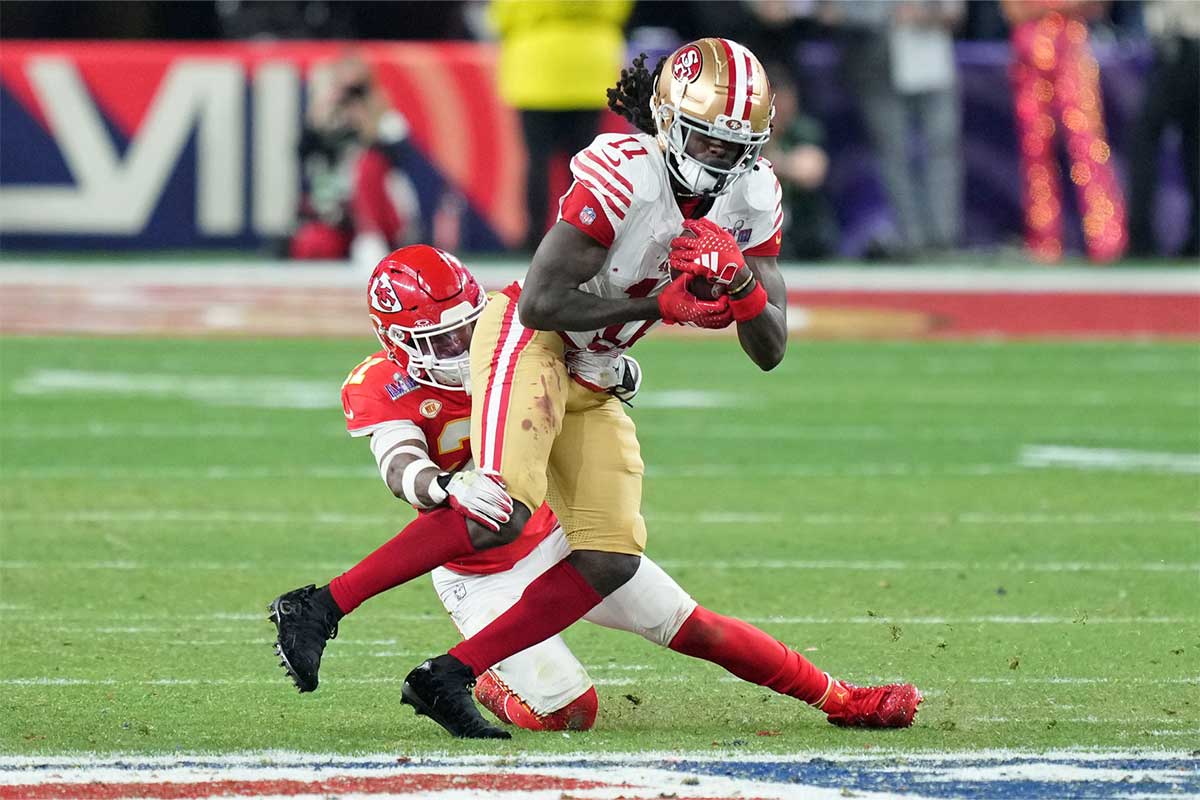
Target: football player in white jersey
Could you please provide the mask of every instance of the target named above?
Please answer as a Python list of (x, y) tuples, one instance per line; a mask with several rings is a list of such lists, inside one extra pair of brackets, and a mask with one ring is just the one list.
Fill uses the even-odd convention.
[[(765, 70), (750, 51), (729, 39), (705, 38), (680, 47), (651, 74), (637, 61), (610, 93), (610, 106), (631, 121), (641, 134), (603, 134), (572, 160), (573, 185), (561, 201), (559, 219), (537, 249), (524, 283), (492, 297), (478, 321), (470, 349), (472, 396), (471, 439), (473, 459), (480, 470), (498, 475), (514, 503), (500, 534), (516, 539), (534, 510), (548, 500), (562, 526), (572, 552), (533, 581), (516, 603), (482, 631), (408, 673), (402, 700), (458, 736), (474, 736), (483, 728), (467, 687), (492, 665), (565, 629), (629, 580), (638, 569), (647, 534), (640, 509), (643, 466), (633, 424), (611, 390), (627, 383), (636, 364), (623, 353), (659, 321), (720, 329), (736, 323), (740, 345), (757, 367), (769, 371), (782, 360), (787, 344), (786, 289), (776, 264), (782, 215), (779, 184), (760, 152), (770, 136), (772, 97)], [(921, 694), (909, 684), (867, 690), (845, 685), (834, 693), (816, 671), (801, 692), (825, 710), (843, 702), (866, 714), (889, 708), (910, 723)]]

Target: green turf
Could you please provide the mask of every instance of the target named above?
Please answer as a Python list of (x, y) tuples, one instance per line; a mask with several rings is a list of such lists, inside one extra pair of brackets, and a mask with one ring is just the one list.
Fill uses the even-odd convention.
[[(1190, 454), (1200, 453), (1200, 350), (1190, 343), (793, 343), (783, 367), (760, 375), (729, 340), (649, 340), (637, 348), (646, 371), (646, 403), (633, 412), (644, 448), (649, 549), (702, 604), (754, 620), (832, 672), (860, 682), (906, 677), (929, 692), (915, 728), (906, 732), (842, 731), (799, 704), (623, 634), (577, 625), (566, 637), (598, 682), (602, 705), (596, 731), (568, 736), (518, 733), (513, 745), (457, 744), (398, 704), (398, 680), (423, 657), (444, 650), (456, 637), (425, 578), (371, 602), (342, 624), (315, 695), (297, 696), (275, 664), (264, 605), (280, 591), (335, 575), (412, 517), (377, 480), (366, 445), (344, 436), (335, 397), (342, 376), (372, 348), (370, 341), (198, 341), (5, 339), (0, 354), (3, 537), (0, 555), (0, 751), (12, 753), (261, 749), (487, 752), (741, 747), (750, 752), (834, 748), (1144, 747), (1177, 749), (1200, 738), (1200, 479), (1194, 474), (1023, 468), (1018, 461), (1024, 445), (1062, 445)], [(159, 375), (158, 395), (46, 388), (45, 371)], [(290, 409), (305, 388), (268, 383), (282, 377), (327, 385), (327, 407)], [(255, 404), (228, 404), (217, 377), (237, 376)], [(679, 408), (667, 390), (699, 392), (711, 407)], [(196, 400), (195, 385), (219, 387)]]

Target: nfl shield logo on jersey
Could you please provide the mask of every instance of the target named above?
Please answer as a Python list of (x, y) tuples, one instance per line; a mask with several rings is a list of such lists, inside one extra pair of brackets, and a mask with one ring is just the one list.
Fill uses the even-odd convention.
[(585, 225), (590, 225), (596, 220), (596, 213), (591, 206), (585, 206), (580, 213), (580, 219)]

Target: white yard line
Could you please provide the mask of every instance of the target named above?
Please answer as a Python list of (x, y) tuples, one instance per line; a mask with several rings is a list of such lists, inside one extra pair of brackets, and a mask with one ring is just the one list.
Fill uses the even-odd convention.
[[(979, 477), (1013, 475), (1033, 469), (1064, 468), (1187, 473), (1200, 473), (1200, 456), (1121, 450), (1078, 448), (1034, 448), (1022, 449), (1017, 462), (923, 463), (900, 461), (866, 462), (843, 464), (787, 462), (758, 462), (733, 466), (725, 464), (649, 465), (645, 473), (648, 479), (722, 478), (728, 480), (776, 480), (801, 477), (828, 478), (857, 477)], [(0, 476), (9, 480), (58, 480), (84, 478), (91, 480), (135, 480), (139, 481), (308, 479), (319, 480), (367, 479), (377, 471), (363, 464), (349, 465), (247, 466), (243, 464), (207, 464), (203, 465), (118, 466), (64, 465), (4, 468)]]
[(1034, 468), (1061, 468), (1082, 470), (1143, 471), (1194, 474), (1200, 474), (1200, 454), (1142, 451), (1137, 450), (1050, 445), (1027, 445), (1021, 448), (1019, 460), (1022, 466)]
[[(723, 510), (680, 512), (647, 510), (642, 513), (647, 520), (665, 522), (688, 522), (707, 521), (716, 523), (749, 521), (760, 522), (792, 522), (809, 525), (889, 525), (905, 523), (944, 525), (1077, 525), (1081, 526), (1200, 522), (1200, 510), (1188, 509), (1150, 511), (1135, 509), (1121, 509), (1104, 512), (1013, 512), (974, 510), (947, 512), (919, 512), (904, 514), (861, 514), (837, 512), (802, 512), (796, 513)], [(65, 512), (24, 510), (4, 510), (3, 519), (10, 521), (28, 520), (64, 522), (151, 522), (155, 523), (234, 522), (297, 524), (309, 523), (337, 525), (395, 523), (409, 512), (398, 506), (397, 514), (354, 514), (324, 511), (302, 512), (255, 509), (79, 509)]]
[(111, 372), (53, 369), (36, 369), (16, 380), (10, 390), (16, 395), (35, 396), (77, 394), (91, 397), (108, 395), (144, 398), (180, 398), (207, 405), (222, 406), (297, 409), (320, 409), (336, 407), (339, 395), (337, 379), (318, 380), (287, 377), (251, 377), (243, 375), (201, 375), (186, 373), (151, 373)]
[(1043, 615), (1020, 616), (1014, 615), (993, 615), (950, 617), (933, 616), (923, 617), (893, 617), (872, 616), (832, 618), (811, 616), (750, 616), (742, 617), (745, 621), (756, 624), (840, 625), (853, 624), (940, 625), (1144, 625), (1148, 624), (1163, 625), (1186, 625), (1195, 623), (1194, 618), (1161, 616), (1143, 617), (1047, 616)]
[[(1178, 562), (1122, 563), (1086, 562), (956, 562), (836, 561), (762, 560), (728, 562), (680, 559), (665, 559), (656, 562), (665, 569), (808, 571), (923, 572), (1021, 573), (1030, 572), (1064, 573), (1123, 572), (1178, 573), (1194, 578), (1200, 571), (1200, 563)], [(346, 564), (335, 562), (218, 562), (196, 561), (172, 562), (147, 562), (127, 560), (64, 561), (0, 560), (0, 569), (17, 570), (208, 571), (285, 571), (302, 566), (310, 570), (327, 572), (346, 568)]]
[[(639, 428), (639, 438), (677, 437), (681, 435), (702, 435), (708, 439), (730, 440), (883, 442), (916, 440), (940, 442), (1002, 442), (1033, 435), (1046, 440), (1081, 439), (1120, 441), (1134, 440), (1177, 443), (1188, 434), (1172, 428), (1086, 426), (1012, 430), (966, 426), (928, 426), (906, 427), (817, 425), (790, 424), (771, 428), (737, 425), (716, 428), (664, 417)], [(289, 434), (296, 427), (290, 420), (277, 425), (266, 424), (246, 425), (218, 423), (181, 424), (177, 423), (114, 423), (98, 421), (0, 427), (0, 438), (61, 439), (273, 438)], [(306, 428), (306, 434), (332, 438), (346, 437), (344, 428), (333, 425)]]
[[(163, 423), (113, 423), (95, 421), (82, 424), (75, 422), (62, 424), (11, 426), (0, 428), (0, 438), (45, 439), (94, 439), (99, 438), (132, 439), (195, 438), (199, 439), (220, 438), (277, 438), (288, 435), (294, 430), (295, 425), (244, 425), (227, 423), (195, 424)], [(347, 436), (343, 427), (327, 426), (307, 426), (304, 433), (308, 436), (339, 438)]]
[[(1091, 625), (1184, 625), (1196, 623), (1194, 619), (1187, 617), (1158, 616), (1136, 617), (1107, 617), (1082, 614), (1078, 616), (1016, 615), (978, 615), (954, 617), (938, 616), (895, 616), (877, 615), (829, 617), (773, 615), (739, 617), (753, 624), (804, 625), (951, 625), (1077, 625), (1084, 627)], [(93, 624), (63, 625), (53, 628), (62, 632), (77, 631), (81, 633), (127, 635), (137, 635), (151, 633), (178, 633), (178, 629), (165, 626), (96, 626), (94, 621), (123, 618), (127, 615), (115, 614), (106, 617), (101, 615), (88, 615)], [(379, 613), (376, 618), (390, 622), (403, 621), (410, 623), (441, 622), (445, 617), (440, 614)], [(28, 622), (42, 622), (67, 619), (60, 615), (30, 615), (21, 615), (20, 620)], [(202, 617), (184, 615), (176, 617), (159, 617), (162, 622), (206, 619)], [(264, 615), (246, 615), (255, 622), (267, 620)], [(216, 630), (239, 630), (235, 626)]]

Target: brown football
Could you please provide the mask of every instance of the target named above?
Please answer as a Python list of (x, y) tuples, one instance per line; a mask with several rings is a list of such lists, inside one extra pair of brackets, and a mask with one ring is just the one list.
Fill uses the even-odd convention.
[[(692, 277), (687, 284), (688, 292), (699, 299), (706, 300), (715, 300), (727, 292), (727, 285), (709, 282), (705, 277)], [(670, 271), (672, 281), (676, 279), (682, 272), (673, 268)]]

